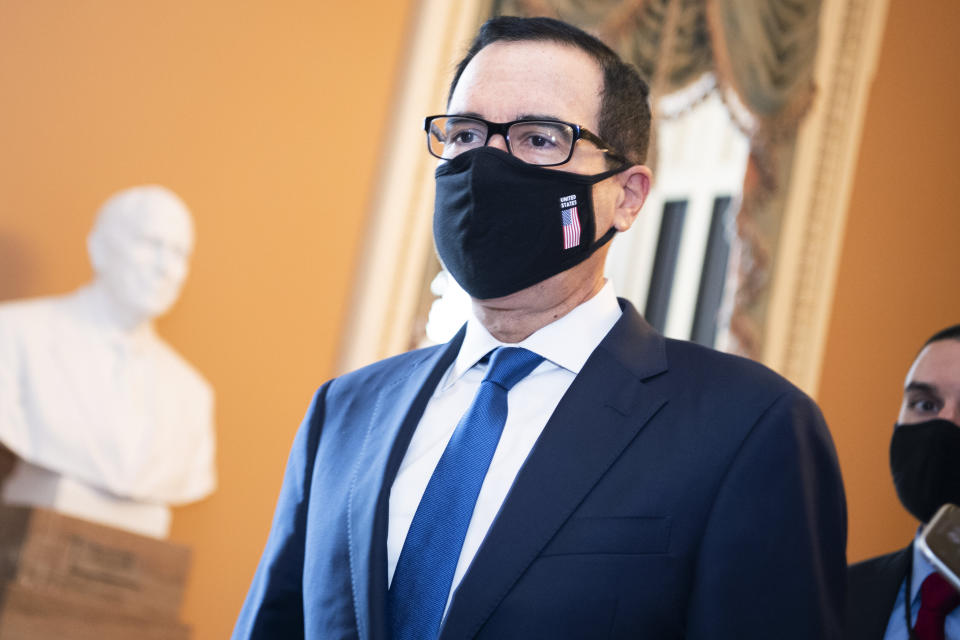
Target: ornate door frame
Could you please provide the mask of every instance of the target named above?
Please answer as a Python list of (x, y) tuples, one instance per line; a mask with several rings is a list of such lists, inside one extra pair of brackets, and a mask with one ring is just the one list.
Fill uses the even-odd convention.
[(765, 334), (762, 361), (792, 381), (813, 397), (817, 394), (848, 210), (869, 92), (880, 50), (887, 11), (887, 0), (823, 0), (821, 19), (821, 38), (815, 73), (819, 94), (799, 133), (788, 198), (781, 229), (765, 324)]

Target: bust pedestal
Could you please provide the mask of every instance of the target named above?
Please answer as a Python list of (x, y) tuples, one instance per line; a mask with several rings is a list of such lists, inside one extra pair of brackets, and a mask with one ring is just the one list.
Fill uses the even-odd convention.
[(148, 640), (190, 640), (190, 628), (177, 620), (189, 567), (189, 550), (185, 547), (66, 516), (40, 508), (0, 505), (0, 638), (8, 640), (126, 640), (133, 638)]

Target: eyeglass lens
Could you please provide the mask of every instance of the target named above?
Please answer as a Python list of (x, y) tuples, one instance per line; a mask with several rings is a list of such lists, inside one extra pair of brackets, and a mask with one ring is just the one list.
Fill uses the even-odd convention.
[[(507, 131), (507, 145), (511, 154), (530, 164), (546, 165), (563, 163), (569, 158), (575, 139), (575, 132), (571, 126), (561, 122), (545, 121), (524, 121), (512, 124)], [(451, 159), (467, 151), (483, 146), (488, 142), (488, 128), (484, 122), (466, 117), (443, 117), (432, 120), (430, 127), (429, 140), (431, 153), (445, 159)]]

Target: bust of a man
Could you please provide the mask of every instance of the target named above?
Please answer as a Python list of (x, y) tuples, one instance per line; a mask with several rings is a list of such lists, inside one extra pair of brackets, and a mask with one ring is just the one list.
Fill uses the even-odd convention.
[(0, 303), (0, 442), (18, 458), (3, 485), (3, 502), (48, 507), (67, 514), (161, 538), (169, 533), (169, 506), (199, 500), (213, 491), (215, 485), (213, 411), (213, 393), (208, 381), (154, 332), (153, 320), (174, 305), (187, 273), (194, 237), (191, 215), (179, 197), (161, 186), (140, 186), (117, 193), (102, 206), (88, 240), (88, 251), (95, 274), (93, 282), (66, 296)]

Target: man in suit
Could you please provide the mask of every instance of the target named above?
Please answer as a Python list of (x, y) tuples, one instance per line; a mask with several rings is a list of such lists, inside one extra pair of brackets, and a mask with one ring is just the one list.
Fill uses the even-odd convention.
[[(944, 503), (960, 504), (960, 325), (954, 325), (935, 334), (926, 343), (914, 361), (906, 377), (901, 408), (891, 441), (890, 462), (898, 495), (905, 508), (922, 523), (926, 523)], [(852, 640), (959, 639), (960, 633), (960, 595), (945, 587), (930, 564), (915, 546), (916, 537), (906, 548), (852, 565), (849, 571), (848, 590), (847, 637)], [(939, 585), (944, 601), (942, 615), (924, 616), (925, 599), (938, 593), (929, 585)]]
[(632, 225), (650, 188), (650, 171), (643, 165), (650, 131), (646, 84), (607, 47), (578, 29), (554, 20), (501, 17), (486, 23), (454, 75), (446, 115), (427, 118), (428, 149), (439, 159), (433, 236), (445, 267), (473, 298), (473, 316), (449, 344), (403, 354), (332, 380), (318, 390), (293, 445), (269, 540), (235, 629), (234, 638), (488, 638), (814, 639), (839, 637), (845, 582), (845, 504), (835, 451), (819, 411), (809, 398), (761, 365), (658, 335), (602, 276), (609, 238)]

